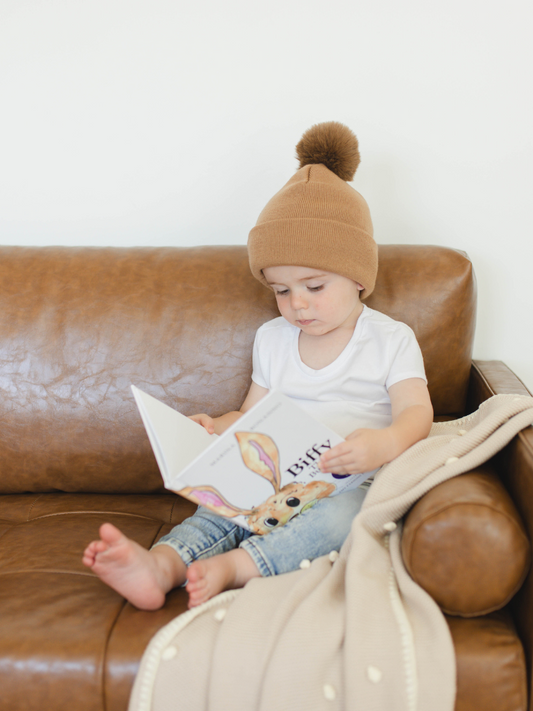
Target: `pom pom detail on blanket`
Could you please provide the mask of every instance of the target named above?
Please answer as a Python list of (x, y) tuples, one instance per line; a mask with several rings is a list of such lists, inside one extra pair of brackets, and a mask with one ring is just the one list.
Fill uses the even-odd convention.
[(513, 395), (497, 395), (484, 402), (474, 414), (454, 421), (434, 424), (429, 437), (410, 448), (378, 473), (339, 556), (317, 558), (308, 568), (275, 577), (252, 580), (243, 590), (226, 592), (175, 619), (153, 638), (143, 657), (130, 702), (129, 711), (166, 711), (175, 708), (216, 711), (249, 711), (274, 708), (302, 711), (333, 708), (354, 711), (414, 711), (418, 710), (453, 711), (455, 699), (455, 662), (453, 645), (447, 624), (435, 601), (410, 578), (403, 564), (400, 551), (401, 518), (422, 495), (443, 481), (477, 467), (503, 448), (518, 432), (533, 423), (533, 398)]

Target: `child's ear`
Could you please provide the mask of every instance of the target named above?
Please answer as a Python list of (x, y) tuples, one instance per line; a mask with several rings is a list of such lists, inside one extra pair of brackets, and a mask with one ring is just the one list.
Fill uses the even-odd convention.
[(357, 289), (360, 291), (364, 290), (364, 286), (357, 282), (355, 282)]

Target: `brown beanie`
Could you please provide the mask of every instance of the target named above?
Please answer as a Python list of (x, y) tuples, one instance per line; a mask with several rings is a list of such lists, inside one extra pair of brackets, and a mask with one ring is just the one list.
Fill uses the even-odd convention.
[(256, 278), (266, 285), (262, 270), (270, 266), (302, 266), (321, 269), (345, 276), (363, 285), (362, 298), (367, 297), (374, 289), (378, 265), (377, 246), (373, 238), (373, 229), (369, 209), (363, 197), (345, 182), (352, 179), (360, 161), (357, 139), (350, 129), (336, 121), (315, 125), (306, 132), (296, 147), (300, 168), (286, 184), (266, 205), (249, 235), (248, 248), (251, 271)]

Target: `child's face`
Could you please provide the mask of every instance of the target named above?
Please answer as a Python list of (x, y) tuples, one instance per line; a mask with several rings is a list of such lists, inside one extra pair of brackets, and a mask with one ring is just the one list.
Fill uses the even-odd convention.
[(327, 271), (305, 267), (286, 266), (267, 267), (262, 272), (276, 295), (277, 303), (281, 314), (287, 321), (301, 329), (306, 334), (319, 336), (344, 327), (353, 329), (362, 310), (360, 299), (360, 291), (363, 287), (350, 279)]

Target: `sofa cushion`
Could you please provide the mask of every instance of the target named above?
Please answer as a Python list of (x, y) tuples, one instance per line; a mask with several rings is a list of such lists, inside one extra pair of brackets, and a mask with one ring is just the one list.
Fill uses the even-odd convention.
[(526, 711), (528, 707), (526, 662), (523, 647), (517, 635), (510, 614), (504, 610), (482, 617), (463, 619), (456, 617), (447, 617), (456, 653), (457, 675), (457, 693), (455, 711), (471, 711), (479, 709), (486, 711)]
[(0, 708), (21, 711), (29, 708), (50, 709), (57, 711), (99, 711), (103, 708), (125, 711), (132, 683), (143, 651), (157, 630), (187, 609), (187, 594), (181, 589), (170, 592), (163, 608), (155, 612), (143, 612), (133, 608), (82, 564), (81, 557), (85, 546), (96, 537), (100, 524), (110, 521), (143, 546), (148, 547), (164, 532), (195, 510), (195, 506), (173, 494), (150, 495), (50, 494), (0, 495), (0, 618), (3, 624), (0, 639)]
[(529, 569), (530, 557), (530, 545), (518, 512), (489, 462), (475, 471), (449, 480), (437, 486), (416, 503), (405, 519), (402, 541), (402, 553), (405, 564), (413, 579), (429, 593), (447, 614), (468, 617), (482, 615), (503, 607), (519, 589)]

